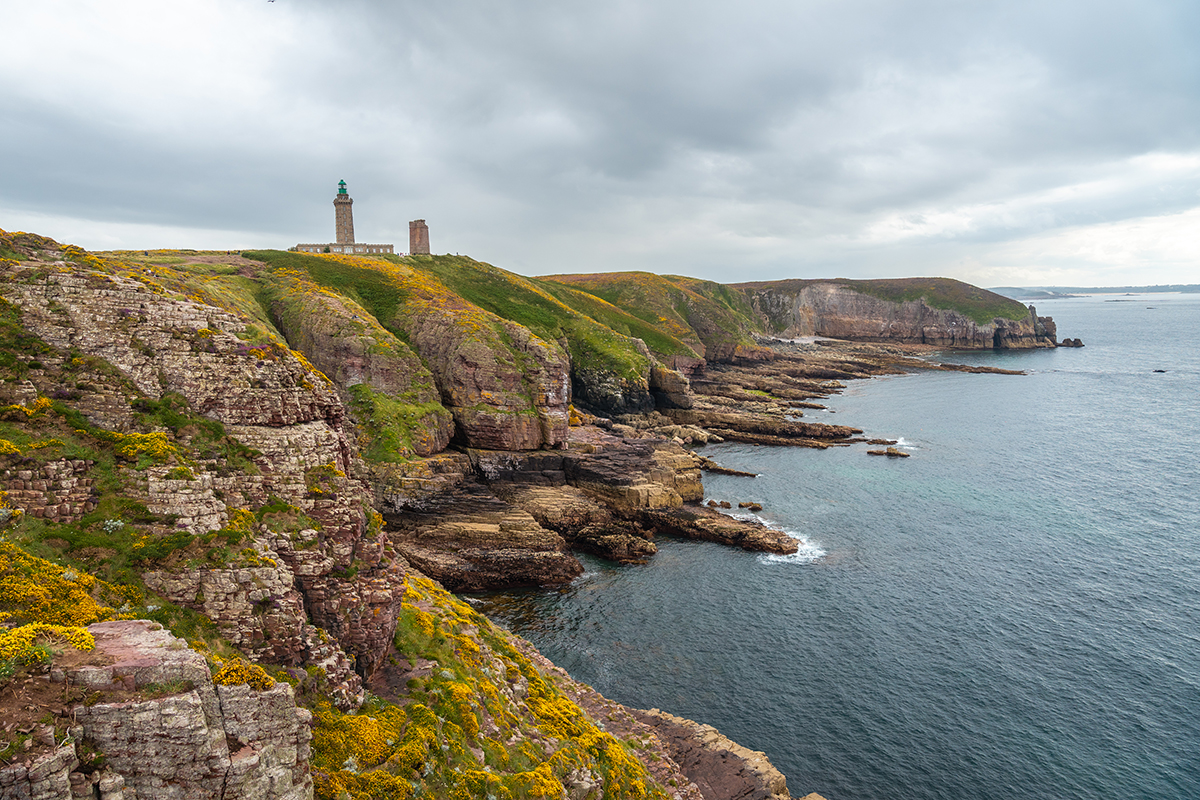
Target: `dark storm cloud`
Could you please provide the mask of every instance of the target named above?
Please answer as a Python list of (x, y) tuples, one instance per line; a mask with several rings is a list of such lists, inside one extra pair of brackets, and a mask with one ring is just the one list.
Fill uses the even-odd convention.
[[(1009, 258), (1038, 259), (1033, 243), (1053, 250), (1056, 232), (1089, 226), (1116, 238), (1131, 219), (1191, 214), (1200, 204), (1200, 9), (1185, 2), (832, 2), (394, 3), (282, 0), (272, 4), (180, 3), (170, 9), (142, 0), (111, 3), (121, 25), (91, 19), (109, 39), (100, 47), (80, 28), (47, 72), (22, 67), (31, 51), (0, 58), (0, 86), (11, 99), (0, 128), (7, 177), (0, 186), (0, 207), (80, 219), (230, 231), (291, 241), (326, 237), (333, 184), (345, 177), (355, 197), (359, 229), (403, 244), (407, 218), (429, 218), (435, 244), (526, 271), (632, 268), (703, 274), (734, 259), (756, 278), (819, 272), (952, 272), (977, 280)], [(14, 23), (28, 37), (64, 18), (48, 0), (44, 10), (25, 10)], [(1079, 268), (1107, 270), (1094, 259)]]

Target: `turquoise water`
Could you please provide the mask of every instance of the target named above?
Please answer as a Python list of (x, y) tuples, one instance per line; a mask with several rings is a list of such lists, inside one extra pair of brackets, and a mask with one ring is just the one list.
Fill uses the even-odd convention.
[(1200, 296), (1147, 296), (1047, 301), (1037, 311), (1054, 316), (1062, 336), (1081, 337), (1086, 348), (960, 356), (957, 360), (1030, 370), (1026, 376), (925, 373), (856, 382), (807, 419), (856, 425), (872, 436), (899, 438), (911, 459), (869, 458), (863, 445), (822, 451), (713, 445), (704, 452), (725, 465), (762, 473), (757, 479), (705, 476), (709, 497), (763, 502), (762, 518), (804, 540), (800, 555), (785, 558), (751, 554), (707, 543), (664, 540), (650, 565), (624, 567), (589, 559), (585, 576), (562, 591), (504, 593), (474, 600), (491, 615), (529, 639), (574, 676), (624, 704), (663, 709), (709, 723), (747, 746), (767, 752), (797, 796), (816, 790), (831, 800), (1042, 798), (1200, 798)]

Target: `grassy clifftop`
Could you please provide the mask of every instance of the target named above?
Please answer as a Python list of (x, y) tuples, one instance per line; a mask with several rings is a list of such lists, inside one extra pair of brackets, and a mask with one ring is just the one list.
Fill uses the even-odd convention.
[(396, 259), (433, 274), (448, 287), (467, 300), (500, 316), (525, 326), (545, 339), (553, 341), (564, 339), (573, 360), (589, 364), (593, 368), (609, 372), (624, 380), (637, 381), (646, 375), (650, 364), (630, 340), (630, 336), (569, 305), (546, 288), (545, 284), (467, 257), (451, 256), (424, 256)]
[[(757, 318), (744, 294), (715, 283), (676, 276), (664, 276), (642, 272), (557, 275), (544, 279), (594, 296), (630, 314), (708, 359), (721, 360), (737, 353), (756, 350), (753, 334), (763, 329), (763, 322)], [(655, 349), (662, 358), (672, 354)]]

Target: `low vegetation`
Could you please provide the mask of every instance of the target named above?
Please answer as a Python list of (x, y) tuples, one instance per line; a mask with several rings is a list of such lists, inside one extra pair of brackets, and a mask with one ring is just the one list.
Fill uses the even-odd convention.
[(435, 274), (441, 282), (461, 296), (500, 317), (524, 325), (546, 341), (564, 340), (573, 360), (590, 368), (610, 373), (625, 381), (637, 381), (647, 374), (649, 362), (636, 348), (627, 335), (566, 304), (545, 288), (544, 284), (466, 257), (438, 256), (419, 259), (414, 265)]
[(316, 703), (313, 767), (318, 799), (420, 797), (533, 799), (562, 797), (573, 777), (589, 771), (604, 781), (606, 798), (665, 798), (627, 744), (602, 731), (515, 646), (510, 636), (427, 579), (410, 574), (395, 637), (396, 652), (411, 663), (430, 663), (403, 690), (403, 706), (375, 697), (358, 714), (344, 715), (326, 703)]
[[(739, 349), (755, 349), (753, 334), (762, 328), (762, 323), (753, 316), (748, 301), (733, 302), (734, 291), (722, 292), (718, 284), (690, 279), (642, 272), (621, 272), (578, 275), (555, 275), (544, 279), (594, 296), (640, 319), (649, 326), (664, 332), (672, 339), (709, 358), (722, 359)], [(674, 353), (662, 352), (661, 356), (668, 358)]]

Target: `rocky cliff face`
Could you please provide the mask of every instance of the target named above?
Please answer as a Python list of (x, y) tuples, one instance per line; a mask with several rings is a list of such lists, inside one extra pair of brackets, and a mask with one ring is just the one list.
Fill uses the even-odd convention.
[(1019, 320), (996, 315), (986, 322), (977, 321), (956, 310), (934, 307), (921, 298), (898, 302), (869, 295), (837, 282), (804, 282), (801, 286), (786, 281), (773, 284), (742, 284), (757, 308), (767, 317), (778, 334), (785, 337), (818, 336), (850, 340), (923, 344), (949, 348), (976, 349), (1021, 349), (1055, 346), (1056, 331), (1052, 318), (1037, 317), (1032, 305)]
[[(186, 424), (173, 436), (140, 432), (136, 404), (171, 402), (223, 424), (219, 430), (246, 448), (246, 466), (236, 471), (215, 455), (187, 466), (152, 466), (120, 470), (126, 496), (139, 499), (152, 512), (174, 520), (173, 529), (193, 535), (228, 526), (232, 520), (246, 518), (242, 562), (253, 571), (233, 569), (151, 576), (148, 582), (178, 603), (206, 612), (236, 644), (280, 663), (302, 664), (326, 648), (310, 619), (336, 635), (345, 651), (362, 659), (361, 671), (383, 655), (395, 621), (378, 610), (400, 601), (382, 597), (396, 591), (395, 578), (382, 557), (386, 541), (371, 523), (371, 489), (356, 473), (355, 437), (331, 382), (297, 353), (275, 343), (256, 345), (239, 339), (247, 324), (234, 315), (193, 301), (173, 298), (146, 282), (96, 270), (79, 269), (49, 250), (46, 259), (6, 264), (4, 294), (20, 306), (24, 325), (50, 346), (70, 355), (57, 370), (42, 361), (30, 373), (35, 394), (72, 393), (85, 415), (94, 407), (93, 422), (125, 433), (95, 431), (148, 454), (179, 462), (190, 440)], [(309, 522), (309, 531), (276, 532), (247, 514), (271, 501), (292, 508)], [(366, 590), (338, 577), (351, 569), (381, 583)], [(357, 695), (357, 676), (346, 670), (340, 675), (348, 703)], [(117, 368), (117, 374), (87, 367), (89, 356)], [(349, 662), (336, 656), (318, 658), (334, 669)], [(74, 369), (70, 391), (62, 386), (67, 369)], [(257, 607), (270, 613), (246, 614)]]
[[(275, 253), (257, 253), (266, 263), (262, 277), (272, 283), (288, 278), (298, 281), (302, 307), (321, 306), (323, 314), (336, 304), (344, 310), (333, 312), (339, 345), (334, 347), (329, 332), (317, 333), (308, 313), (295, 314), (295, 323), (281, 321), (293, 346), (313, 348), (311, 354), (329, 365), (348, 389), (357, 379), (353, 369), (338, 368), (338, 350), (351, 346), (345, 334), (366, 331), (371, 342), (360, 341), (373, 356), (385, 350), (396, 359), (414, 353), (425, 367), (413, 373), (409, 386), (423, 390), (423, 374), (431, 374), (441, 405), (453, 415), (455, 439), (462, 444), (500, 449), (533, 449), (558, 446), (564, 439), (570, 401), (570, 359), (560, 343), (543, 339), (526, 327), (481, 308), (448, 289), (436, 276), (409, 264), (332, 255), (321, 256)], [(345, 326), (346, 310), (355, 318), (357, 312), (333, 292), (331, 286), (367, 297), (376, 325)], [(372, 373), (384, 371), (385, 358), (371, 359)], [(431, 451), (441, 437), (440, 431), (423, 450)], [(427, 419), (441, 425), (435, 409)], [(380, 334), (379, 327), (395, 335), (389, 339)], [(414, 401), (426, 396), (417, 391)]]
[(96, 642), (94, 651), (66, 658), (38, 683), (58, 684), (58, 694), (87, 700), (65, 705), (56, 724), (44, 723), (44, 741), (30, 760), (0, 769), (0, 796), (8, 800), (71, 800), (88, 797), (104, 800), (302, 800), (312, 797), (313, 783), (309, 768), (312, 714), (296, 706), (291, 686), (283, 682), (254, 689), (244, 683), (216, 684), (203, 656), (156, 625), (144, 621), (103, 622), (88, 627)]
[(439, 394), (433, 376), (412, 349), (378, 322), (362, 305), (294, 275), (280, 270), (269, 286), (271, 316), (291, 345), (305, 354), (312, 364), (343, 390), (348, 404), (355, 405), (370, 438), (364, 448), (369, 458), (376, 449), (380, 460), (432, 455), (446, 448), (454, 432), (454, 419), (439, 402)]

